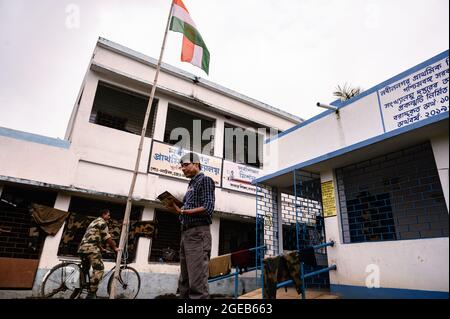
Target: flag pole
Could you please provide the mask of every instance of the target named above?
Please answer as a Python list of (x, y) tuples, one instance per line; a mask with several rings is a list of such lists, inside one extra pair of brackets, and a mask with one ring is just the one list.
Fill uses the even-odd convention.
[(129, 222), (132, 203), (132, 197), (137, 178), (140, 160), (142, 152), (144, 139), (155, 93), (161, 65), (164, 51), (169, 28), (171, 15), (172, 15), (173, 1), (172, 2), (169, 12), (167, 23), (163, 40), (159, 59), (157, 64), (156, 71), (148, 104), (142, 129), (138, 150), (134, 170), (127, 200), (124, 218), (121, 233), (119, 245), (119, 250), (117, 253), (116, 264), (110, 294), (110, 299), (115, 299), (116, 295), (116, 286), (119, 276), (119, 272), (123, 250), (126, 242), (128, 238)]

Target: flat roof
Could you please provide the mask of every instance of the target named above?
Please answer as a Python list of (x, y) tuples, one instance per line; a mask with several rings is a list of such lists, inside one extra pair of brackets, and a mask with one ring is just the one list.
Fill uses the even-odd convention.
[[(429, 140), (429, 136), (436, 133), (436, 129), (440, 132), (448, 132), (448, 127), (449, 113), (446, 112), (429, 118), (377, 136), (368, 139), (345, 147), (312, 159), (288, 167), (261, 177), (255, 180), (253, 184), (261, 183), (273, 186), (286, 186), (292, 182), (292, 172), (295, 170), (305, 170), (316, 173), (325, 167), (338, 165), (343, 166), (355, 161), (362, 161), (374, 157), (387, 152), (394, 151), (400, 147), (404, 147), (411, 146), (415, 143)], [(367, 148), (371, 147), (372, 151), (368, 153)]]
[[(261, 177), (254, 181), (254, 184), (259, 183), (282, 183), (286, 181), (287, 174), (291, 174), (296, 169), (317, 168), (335, 158), (345, 156), (350, 153), (378, 143), (385, 140), (392, 139), (405, 133), (425, 127), (429, 127), (433, 124), (446, 121), (448, 126), (449, 113), (446, 112), (395, 130), (378, 135), (368, 139), (322, 155), (304, 162), (296, 164)], [(448, 60), (449, 50), (445, 50), (431, 58), (413, 67), (408, 69), (393, 77), (365, 91), (353, 98), (343, 102), (337, 100), (330, 104), (340, 109), (347, 106), (364, 97), (376, 92), (384, 87), (401, 79), (431, 64), (444, 58)], [(266, 144), (270, 143), (299, 129), (335, 112), (332, 110), (328, 110), (320, 114), (293, 127), (265, 141)]]
[[(223, 95), (240, 101), (262, 110), (293, 122), (296, 124), (303, 122), (304, 119), (272, 106), (254, 99), (222, 86), (197, 76), (193, 74), (163, 62), (161, 65), (161, 70), (182, 79), (194, 82), (198, 85)], [(112, 51), (128, 57), (134, 60), (156, 68), (158, 60), (138, 52), (119, 44), (104, 38), (99, 37), (97, 44), (98, 46)]]
[(25, 132), (3, 127), (0, 127), (0, 136), (36, 143), (55, 147), (59, 148), (68, 149), (70, 146), (70, 142), (67, 140), (63, 140), (58, 138), (54, 138), (36, 134)]
[[(397, 75), (392, 77), (385, 81), (369, 89), (364, 91), (356, 96), (346, 101), (336, 100), (330, 103), (332, 106), (336, 106), (338, 110), (351, 104), (373, 93), (375, 93), (379, 90), (388, 85), (396, 82), (404, 77), (409, 75), (431, 64), (444, 58), (449, 56), (449, 49), (442, 52), (427, 60), (422, 62), (417, 65), (406, 70)], [(291, 133), (324, 117), (335, 112), (334, 110), (327, 110), (309, 119), (304, 121), (285, 131), (265, 141), (266, 144), (271, 142)]]

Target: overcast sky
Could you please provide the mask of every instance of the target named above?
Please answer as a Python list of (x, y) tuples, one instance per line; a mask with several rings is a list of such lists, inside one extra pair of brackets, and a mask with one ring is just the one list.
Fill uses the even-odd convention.
[[(315, 106), (316, 102), (330, 103), (335, 99), (332, 94), (337, 85), (349, 84), (367, 89), (449, 48), (449, 0), (183, 0), (211, 53), (210, 72), (209, 77), (200, 69), (179, 61), (181, 49), (181, 34), (170, 32), (163, 62), (173, 65), (243, 94), (306, 119), (324, 111)], [(0, 126), (55, 137), (63, 138), (71, 112), (98, 37), (103, 37), (155, 58), (158, 58), (171, 0), (0, 0)]]

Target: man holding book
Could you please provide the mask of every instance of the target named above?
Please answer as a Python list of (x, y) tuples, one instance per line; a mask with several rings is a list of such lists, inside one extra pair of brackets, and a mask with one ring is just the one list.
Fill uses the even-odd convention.
[(190, 179), (187, 191), (183, 199), (183, 204), (181, 208), (172, 200), (170, 208), (174, 211), (179, 214), (181, 225), (180, 260), (180, 268), (179, 287), (180, 297), (186, 299), (202, 299), (209, 298), (208, 278), (209, 274), (209, 263), (211, 248), (211, 237), (210, 226), (214, 209), (215, 199), (215, 187), (213, 179), (201, 173), (200, 157), (195, 153), (190, 152), (184, 155), (180, 161), (181, 168), (185, 176)]

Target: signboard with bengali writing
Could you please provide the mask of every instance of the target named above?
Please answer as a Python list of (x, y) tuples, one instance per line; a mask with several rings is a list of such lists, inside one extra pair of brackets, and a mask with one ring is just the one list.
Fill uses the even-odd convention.
[(252, 194), (256, 194), (256, 186), (252, 184), (253, 180), (259, 178), (262, 174), (262, 170), (255, 167), (239, 164), (225, 160), (223, 162), (223, 168), (222, 187), (228, 189)]
[(419, 70), (403, 78), (396, 82), (390, 84), (378, 91), (381, 110), (385, 126), (386, 132), (394, 130), (449, 111), (449, 58), (447, 57)]
[[(149, 172), (152, 173), (188, 180), (184, 175), (179, 165), (180, 158), (190, 151), (182, 149), (179, 147), (166, 144), (154, 140), (153, 143), (150, 158)], [(214, 180), (216, 187), (221, 187), (222, 159), (202, 154), (197, 154), (200, 156), (202, 172)]]
[(332, 180), (321, 184), (322, 199), (322, 203), (324, 215), (325, 218), (328, 217), (336, 216), (337, 214), (335, 198), (334, 187)]

